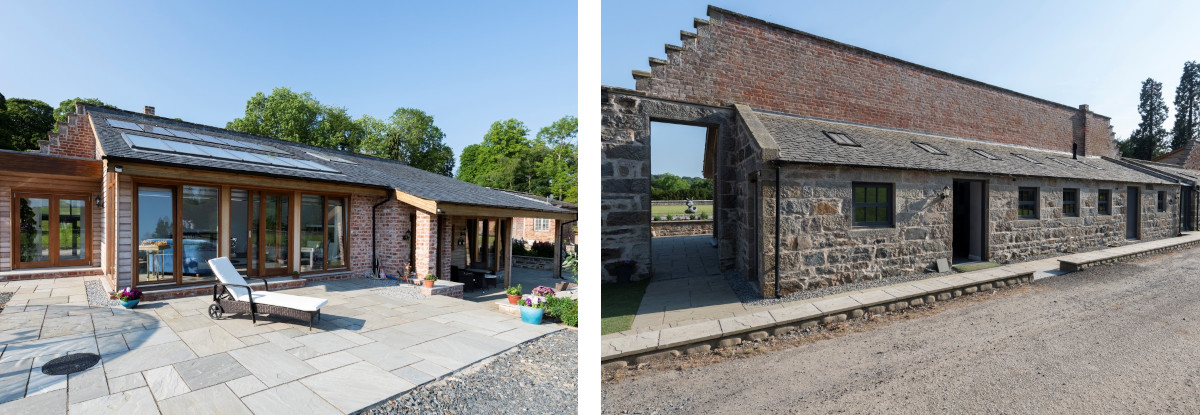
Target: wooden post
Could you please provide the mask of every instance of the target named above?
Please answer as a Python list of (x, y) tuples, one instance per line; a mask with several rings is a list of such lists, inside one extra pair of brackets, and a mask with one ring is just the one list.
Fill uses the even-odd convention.
[(555, 231), (554, 244), (554, 254), (553, 277), (557, 279), (562, 279), (562, 250), (564, 249), (563, 242), (563, 237), (562, 220), (558, 219), (554, 219), (554, 227)]
[(505, 280), (505, 288), (509, 287), (511, 283), (512, 271), (512, 241), (513, 225), (514, 221), (510, 218), (506, 221), (507, 225), (503, 232), (504, 237), (503, 239), (503, 243), (507, 244), (508, 249), (503, 250), (504, 254), (505, 274), (504, 278)]

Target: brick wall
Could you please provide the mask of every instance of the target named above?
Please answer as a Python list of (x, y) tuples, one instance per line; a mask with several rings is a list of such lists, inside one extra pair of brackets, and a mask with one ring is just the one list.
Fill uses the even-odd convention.
[(66, 122), (58, 122), (58, 133), (51, 133), (47, 140), (38, 140), (41, 153), (93, 159), (99, 158), (96, 138), (90, 120), (90, 116), (77, 107), (78, 114), (69, 114)]
[(412, 238), (413, 242), (416, 247), (416, 257), (414, 260), (414, 269), (418, 276), (423, 277), (428, 274), (437, 272), (435, 259), (435, 251), (438, 241), (438, 232), (434, 229), (436, 228), (437, 216), (417, 209), (416, 214), (416, 222)]
[(514, 238), (532, 242), (532, 241), (555, 242), (555, 236), (554, 231), (555, 229), (555, 221), (552, 219), (548, 220), (549, 226), (547, 230), (536, 230), (536, 218), (522, 218), (513, 218), (514, 229), (513, 234)]
[[(414, 207), (395, 200), (390, 200), (375, 211), (376, 230), (375, 235), (376, 258), (379, 260), (381, 269), (389, 275), (401, 275), (405, 265), (409, 263), (409, 245), (412, 241), (404, 241), (402, 236), (410, 230), (409, 216)], [(371, 219), (372, 207), (384, 199), (380, 197), (357, 194), (351, 196), (351, 215), (350, 219), (351, 237), (351, 268), (358, 276), (374, 272), (372, 261)]]
[[(718, 106), (743, 103), (754, 108), (838, 120), (1071, 152), (1072, 143), (1078, 142), (1085, 154), (1116, 156), (1108, 117), (1010, 91), (720, 9), (709, 8), (709, 23), (696, 23), (697, 36), (684, 36), (681, 50), (667, 50), (667, 63), (651, 62), (651, 77), (637, 76), (637, 90), (646, 92), (648, 96)], [(1067, 80), (1071, 74), (1053, 74)]]

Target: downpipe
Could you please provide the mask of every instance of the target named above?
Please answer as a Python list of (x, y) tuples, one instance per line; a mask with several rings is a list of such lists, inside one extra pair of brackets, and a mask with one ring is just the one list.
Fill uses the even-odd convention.
[(372, 261), (375, 275), (380, 275), (380, 265), (377, 258), (376, 245), (376, 238), (377, 234), (376, 225), (376, 213), (378, 208), (389, 201), (390, 201), (390, 197), (374, 205), (373, 204), (371, 217), (372, 255)]

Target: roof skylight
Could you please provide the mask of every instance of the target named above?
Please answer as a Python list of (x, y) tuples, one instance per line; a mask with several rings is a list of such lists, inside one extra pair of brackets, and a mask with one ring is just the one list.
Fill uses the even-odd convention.
[(979, 149), (970, 149), (974, 152), (988, 159), (993, 160), (1001, 160), (1000, 158), (986, 151)]
[(110, 126), (123, 129), (135, 131), (143, 131), (138, 124), (126, 121), (113, 119), (109, 118), (107, 122)]
[(843, 133), (835, 132), (823, 131), (824, 134), (836, 144), (844, 146), (848, 146), (861, 147), (861, 145), (847, 135)]
[(922, 149), (932, 154), (939, 155), (949, 155), (941, 150), (927, 143), (913, 141), (912, 143)]
[(132, 134), (122, 133), (123, 137), (133, 150), (173, 153), (195, 157), (216, 158), (240, 162), (246, 162), (298, 169), (313, 170), (325, 172), (339, 173), (335, 170), (309, 161), (284, 157), (256, 154), (238, 150), (229, 150), (216, 147), (162, 139)]
[(1050, 157), (1047, 157), (1054, 161), (1064, 166), (1072, 168), (1075, 168), (1075, 166), (1071, 164), (1068, 163), (1062, 159)]
[(1021, 159), (1031, 163), (1040, 165), (1044, 163), (1027, 156), (1015, 153), (1010, 153), (1014, 156)]

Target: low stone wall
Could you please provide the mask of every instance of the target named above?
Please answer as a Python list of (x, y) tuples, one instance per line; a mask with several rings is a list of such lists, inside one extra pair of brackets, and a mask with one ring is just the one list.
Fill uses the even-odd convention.
[(713, 221), (710, 219), (706, 220), (667, 221), (660, 221), (652, 222), (651, 227), (652, 236), (656, 237), (671, 236), (704, 235), (711, 235), (713, 232)]
[[(652, 206), (685, 206), (687, 201), (685, 200), (652, 200), (651, 202)], [(698, 206), (703, 205), (712, 205), (714, 201), (710, 200), (693, 200), (693, 204)]]
[(535, 269), (542, 270), (552, 270), (554, 267), (554, 262), (553, 258), (526, 256), (512, 255), (513, 266), (516, 268)]

